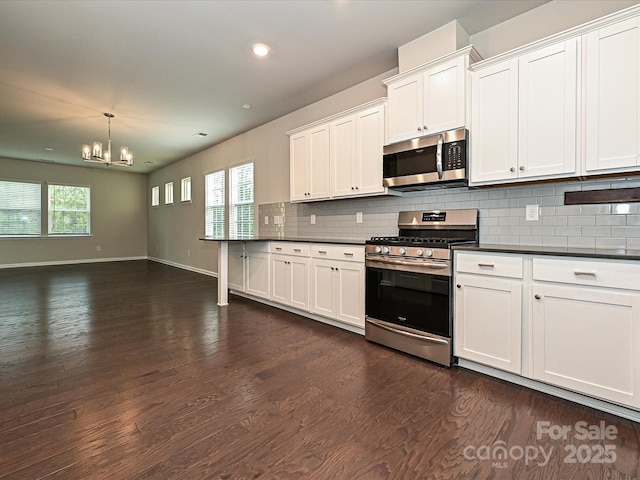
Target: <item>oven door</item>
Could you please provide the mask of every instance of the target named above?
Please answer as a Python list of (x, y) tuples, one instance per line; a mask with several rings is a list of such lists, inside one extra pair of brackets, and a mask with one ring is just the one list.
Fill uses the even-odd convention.
[(450, 277), (427, 273), (420, 273), (367, 266), (366, 271), (366, 315), (379, 320), (447, 337), (451, 337), (450, 312)]
[(448, 366), (452, 364), (450, 281), (452, 277), (428, 273), (421, 273), (367, 266), (366, 273), (365, 305), (366, 310), (365, 339)]

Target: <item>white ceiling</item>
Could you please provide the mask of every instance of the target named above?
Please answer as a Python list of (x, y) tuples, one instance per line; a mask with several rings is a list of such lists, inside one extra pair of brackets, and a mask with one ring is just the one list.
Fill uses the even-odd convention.
[[(90, 166), (80, 160), (80, 145), (107, 139), (107, 120), (102, 113), (113, 112), (112, 135), (115, 149), (124, 144), (136, 153), (134, 168), (121, 170), (145, 174), (396, 67), (398, 47), (455, 19), (471, 35), (536, 7), (549, 0), (251, 0), (173, 1), (53, 0), (47, 1), (1, 0), (0, 5), (0, 157)], [(272, 55), (259, 60), (249, 50), (254, 42), (270, 44)], [(200, 131), (208, 134), (205, 138), (193, 136)], [(240, 107), (246, 103), (253, 107), (247, 110)]]

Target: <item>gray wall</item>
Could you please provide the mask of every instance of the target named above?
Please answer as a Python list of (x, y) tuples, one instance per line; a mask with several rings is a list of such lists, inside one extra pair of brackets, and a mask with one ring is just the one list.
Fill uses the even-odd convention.
[[(147, 255), (146, 246), (147, 228), (146, 176), (113, 170), (118, 167), (89, 168), (36, 162), (0, 159), (0, 178), (6, 180), (22, 180), (87, 186), (91, 187), (91, 237), (47, 237), (11, 239), (7, 238), (0, 238), (0, 266), (7, 266), (32, 263), (67, 262), (121, 258), (143, 257)], [(43, 190), (46, 196), (46, 184), (43, 184)], [(101, 250), (97, 251), (99, 245)]]

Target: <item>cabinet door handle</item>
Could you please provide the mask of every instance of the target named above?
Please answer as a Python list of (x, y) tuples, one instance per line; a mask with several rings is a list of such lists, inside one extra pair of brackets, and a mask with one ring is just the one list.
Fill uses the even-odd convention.
[(511, 172), (515, 172), (515, 167), (510, 167), (509, 171)]
[(294, 248), (294, 251), (297, 252), (301, 252), (301, 249), (297, 248)]
[(421, 131), (422, 129), (421, 125), (420, 127), (419, 125), (417, 128), (418, 131)]
[(353, 253), (345, 252), (344, 253), (345, 256), (351, 256), (351, 258), (354, 254)]
[(457, 284), (456, 286), (457, 288), (461, 288), (461, 284)]
[(281, 251), (282, 249), (282, 247), (275, 247), (276, 250)]
[(524, 171), (525, 170), (525, 166), (520, 166), (519, 169), (520, 171)]
[(578, 271), (574, 271), (574, 275), (579, 276), (587, 276), (596, 277), (596, 272)]
[(542, 298), (541, 295), (537, 294), (535, 294), (534, 297), (536, 300), (540, 300)]
[(478, 266), (481, 267), (494, 268), (495, 266), (495, 264), (491, 263), (478, 263)]
[(320, 254), (326, 254), (327, 252), (328, 251), (320, 250), (317, 252)]

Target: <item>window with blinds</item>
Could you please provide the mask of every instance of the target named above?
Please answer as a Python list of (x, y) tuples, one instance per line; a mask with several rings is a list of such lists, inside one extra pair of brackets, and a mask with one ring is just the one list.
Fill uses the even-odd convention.
[(33, 183), (9, 181), (0, 181), (0, 236), (39, 236), (41, 233), (41, 185), (38, 183)]
[(48, 187), (48, 231), (49, 235), (90, 235), (90, 188), (86, 187), (62, 185), (54, 185), (50, 184)]
[(230, 236), (239, 237), (251, 237), (254, 233), (254, 169), (253, 163), (249, 163), (234, 167), (229, 169), (229, 187), (230, 191), (229, 212), (229, 232)]
[(151, 206), (159, 206), (160, 200), (159, 194), (160, 196), (159, 186), (153, 186), (151, 190)]
[(222, 238), (225, 236), (225, 171), (221, 170), (205, 176), (205, 237)]

